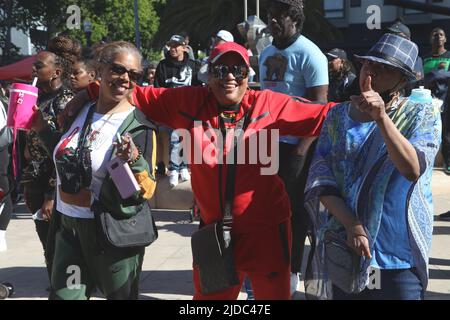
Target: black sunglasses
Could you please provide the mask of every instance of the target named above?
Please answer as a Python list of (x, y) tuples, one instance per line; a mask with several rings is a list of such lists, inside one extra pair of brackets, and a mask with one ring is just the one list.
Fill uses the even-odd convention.
[(220, 79), (225, 80), (229, 73), (233, 73), (232, 74), (237, 81), (240, 81), (248, 77), (249, 71), (249, 67), (245, 65), (236, 65), (232, 66), (222, 65), (215, 65), (211, 67), (211, 72), (214, 77)]
[(33, 66), (34, 66), (36, 70), (38, 70), (46, 66), (45, 65), (43, 62), (39, 61), (35, 61), (33, 64)]
[(103, 60), (102, 62), (109, 65), (112, 72), (118, 75), (122, 75), (125, 73), (127, 73), (131, 82), (136, 82), (142, 77), (143, 73), (143, 72), (132, 70), (130, 70), (121, 65), (114, 63), (115, 62), (110, 62)]

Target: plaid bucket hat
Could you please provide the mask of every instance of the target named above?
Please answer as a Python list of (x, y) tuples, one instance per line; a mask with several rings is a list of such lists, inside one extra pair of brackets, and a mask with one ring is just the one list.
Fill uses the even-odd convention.
[(363, 60), (367, 60), (389, 65), (395, 67), (400, 71), (410, 80), (416, 79), (413, 70), (418, 54), (418, 47), (414, 42), (394, 34), (385, 34), (380, 39), (369, 51), (366, 55), (358, 56), (360, 55), (355, 55), (356, 58)]

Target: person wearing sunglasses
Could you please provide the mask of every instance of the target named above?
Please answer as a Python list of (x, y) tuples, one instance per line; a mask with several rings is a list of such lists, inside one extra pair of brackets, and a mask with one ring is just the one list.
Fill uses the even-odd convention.
[[(351, 97), (351, 101), (337, 105), (328, 115), (319, 138), (309, 174), (305, 194), (305, 200), (317, 237), (309, 260), (310, 276), (305, 281), (306, 294), (320, 299), (417, 300), (423, 299), (428, 284), (428, 264), (433, 228), (433, 212), (431, 184), (434, 161), (440, 145), (441, 121), (438, 108), (424, 101), (425, 91), (414, 91), (410, 98), (400, 95), (405, 85), (415, 78), (414, 67), (418, 54), (418, 47), (414, 42), (394, 34), (384, 34), (365, 56), (356, 56), (363, 65), (359, 75), (360, 95)], [(355, 265), (354, 273), (349, 267), (346, 274), (329, 270), (339, 270), (336, 262), (348, 255), (327, 255), (326, 249), (330, 244), (327, 236), (329, 231), (336, 233), (354, 254), (359, 264)], [(342, 282), (349, 277), (356, 280), (351, 284)], [(368, 277), (372, 269), (378, 276)]]
[[(50, 299), (89, 299), (94, 288), (98, 287), (107, 299), (137, 299), (139, 280), (145, 250), (144, 246), (130, 248), (105, 246), (99, 239), (99, 222), (94, 216), (94, 207), (110, 213), (116, 219), (126, 219), (150, 210), (147, 200), (153, 195), (156, 185), (154, 174), (156, 146), (156, 126), (128, 101), (128, 97), (142, 74), (141, 64), (142, 56), (133, 44), (126, 42), (111, 42), (101, 50), (98, 69), (101, 80), (98, 100), (84, 106), (62, 134), (52, 132), (40, 116), (35, 118), (34, 129), (45, 144), (55, 163), (57, 175), (56, 188), (56, 205), (48, 242), (53, 246), (48, 252), (47, 259), (53, 262)], [(141, 189), (126, 199), (122, 198), (107, 169), (110, 162), (117, 157), (127, 163)], [(70, 287), (70, 268), (74, 264), (80, 268), (81, 282), (78, 286)], [(126, 237), (132, 237), (137, 235), (130, 233)]]
[[(186, 146), (191, 152), (184, 153), (191, 168), (193, 193), (200, 210), (201, 225), (209, 225), (222, 219), (222, 207), (225, 196), (225, 180), (228, 164), (219, 166), (223, 155), (218, 149), (219, 127), (231, 134), (242, 120), (248, 119), (243, 143), (249, 145), (245, 161), (238, 161), (236, 165), (235, 189), (232, 208), (233, 221), (231, 235), (234, 248), (234, 259), (240, 283), (222, 291), (206, 294), (201, 293), (198, 269), (195, 265), (193, 274), (195, 288), (194, 299), (237, 299), (245, 274), (249, 277), (253, 286), (255, 299), (290, 299), (290, 252), (291, 242), (290, 205), (283, 182), (277, 175), (278, 157), (277, 146), (278, 134), (289, 134), (297, 136), (317, 136), (326, 115), (333, 103), (323, 104), (311, 103), (302, 99), (267, 90), (255, 91), (248, 88), (249, 55), (246, 49), (237, 43), (228, 42), (214, 47), (209, 58), (208, 87), (185, 87), (172, 89), (145, 87), (135, 87), (132, 97), (134, 102), (148, 118), (190, 135), (191, 144), (186, 138)], [(98, 96), (98, 85), (90, 84), (87, 91), (79, 93), (71, 103), (71, 108), (65, 114), (69, 116), (78, 110), (83, 103)], [(263, 153), (271, 158), (270, 163), (257, 155)], [(228, 151), (231, 147), (229, 136), (224, 147)], [(274, 151), (264, 152), (262, 148), (272, 146)], [(253, 138), (261, 139), (256, 145)], [(194, 159), (194, 155), (200, 155), (199, 159)]]

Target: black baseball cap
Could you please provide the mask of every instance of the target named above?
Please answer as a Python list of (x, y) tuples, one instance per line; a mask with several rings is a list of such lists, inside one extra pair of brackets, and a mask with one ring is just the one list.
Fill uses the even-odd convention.
[(344, 50), (337, 48), (335, 48), (326, 53), (326, 56), (331, 58), (334, 59), (338, 58), (348, 60), (346, 52)]
[(180, 45), (184, 45), (186, 44), (185, 39), (185, 38), (179, 35), (173, 35), (167, 43), (169, 45), (173, 43), (179, 44)]
[(411, 38), (411, 34), (410, 30), (406, 25), (399, 21), (396, 22), (387, 28), (387, 32), (399, 35), (403, 34), (409, 39)]

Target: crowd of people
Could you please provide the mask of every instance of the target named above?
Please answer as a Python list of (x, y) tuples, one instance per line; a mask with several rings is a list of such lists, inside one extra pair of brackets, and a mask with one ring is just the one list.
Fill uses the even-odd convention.
[[(32, 129), (17, 137), (19, 170), (14, 182), (8, 177), (13, 139), (6, 123), (7, 94), (2, 83), (0, 98), (0, 188), (7, 191), (0, 207), (0, 251), (7, 250), (5, 234), (12, 211), (12, 202), (22, 190), (27, 209), (33, 214), (37, 234), (43, 248), (50, 285), (50, 299), (88, 299), (97, 287), (107, 299), (138, 299), (139, 280), (146, 247), (158, 237), (155, 229), (152, 241), (129, 244), (141, 236), (135, 222), (152, 216), (148, 201), (153, 196), (158, 175), (168, 175), (171, 188), (189, 179), (200, 214), (200, 230), (218, 222), (223, 231), (225, 249), (231, 248), (235, 281), (219, 291), (206, 291), (203, 264), (193, 261), (194, 299), (236, 299), (244, 283), (248, 294), (256, 299), (291, 299), (303, 277), (307, 296), (314, 299), (423, 299), (428, 281), (428, 262), (433, 226), (433, 209), (430, 183), (436, 156), (442, 144), (445, 173), (450, 174), (450, 54), (445, 48), (445, 31), (436, 27), (431, 33), (432, 53), (421, 59), (408, 27), (400, 21), (395, 21), (365, 55), (355, 56), (355, 67), (344, 50), (337, 48), (324, 52), (303, 34), (304, 9), (302, 0), (270, 0), (268, 7), (268, 27), (274, 41), (261, 52), (256, 76), (261, 90), (249, 89), (249, 79), (256, 75), (250, 64), (249, 50), (235, 42), (231, 32), (221, 30), (215, 34), (209, 57), (202, 61), (196, 61), (186, 33), (175, 34), (168, 39), (160, 62), (143, 64), (142, 54), (132, 43), (117, 41), (84, 48), (75, 40), (61, 35), (50, 40), (46, 49), (38, 53), (32, 69), (39, 92)], [(116, 158), (129, 167), (139, 189), (124, 200), (112, 177), (109, 165)], [(249, 154), (275, 142), (278, 147), (267, 156), (279, 159), (277, 174), (264, 174), (267, 163)], [(134, 218), (133, 227), (122, 229), (115, 244), (102, 240), (105, 232), (104, 223), (117, 223)], [(350, 279), (350, 289), (337, 279), (332, 254), (357, 264), (340, 272)], [(75, 264), (81, 268), (81, 286), (69, 289), (67, 268)], [(381, 287), (373, 289), (367, 287), (370, 267), (381, 271)], [(301, 274), (307, 236), (311, 245), (306, 274)], [(237, 142), (243, 143), (244, 161), (236, 163), (236, 147)], [(187, 142), (179, 132), (189, 132), (191, 139)], [(443, 219), (450, 219), (450, 211), (439, 216)], [(202, 158), (193, 160), (199, 147)], [(255, 138), (260, 142), (257, 147), (250, 145)], [(334, 246), (340, 240), (340, 251)]]

